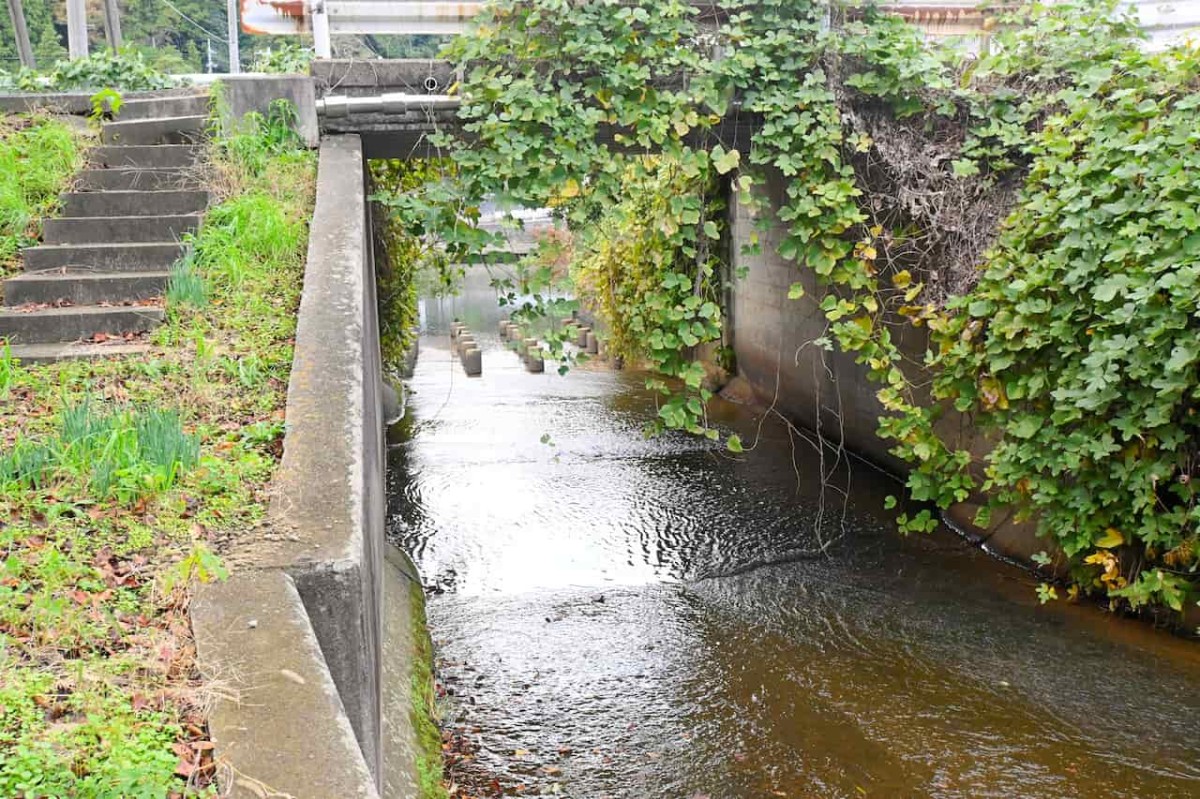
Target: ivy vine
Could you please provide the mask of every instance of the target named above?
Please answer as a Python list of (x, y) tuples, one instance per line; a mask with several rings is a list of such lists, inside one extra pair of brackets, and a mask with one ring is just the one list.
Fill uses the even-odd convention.
[[(694, 348), (722, 336), (722, 282), (731, 278), (721, 248), (726, 187), (753, 208), (768, 177), (783, 176), (786, 195), (764, 222), (786, 226), (778, 253), (818, 277), (831, 345), (853, 354), (879, 385), (880, 433), (912, 467), (907, 489), (928, 507), (899, 521), (904, 530), (931, 529), (937, 511), (986, 490), (992, 507), (1014, 507), (1036, 525), (1070, 569), (1074, 591), (1101, 591), (1115, 603), (1181, 608), (1195, 592), (1200, 516), (1196, 501), (1200, 229), (1200, 53), (1185, 48), (1149, 55), (1140, 46), (1138, 27), (1111, 2), (1029, 3), (990, 21), (991, 47), (979, 57), (931, 43), (906, 21), (874, 11), (790, 0), (724, 0), (705, 12), (681, 0), (494, 0), (449, 51), (462, 66), (462, 133), (441, 138), (457, 165), (463, 196), (557, 209), (577, 234), (572, 269), (577, 288), (606, 319), (616, 346), (681, 384), (653, 379), (664, 398), (656, 425), (715, 436), (703, 416), (708, 398)], [(980, 459), (938, 436), (937, 421), (951, 408), (970, 415), (991, 437), (992, 449)], [(897, 344), (899, 324), (927, 328), (931, 343), (923, 361), (913, 361)], [(755, 129), (749, 148), (722, 140), (729, 119), (750, 121)], [(535, 295), (549, 270), (530, 270), (521, 289)], [(806, 293), (799, 271), (788, 297)]]

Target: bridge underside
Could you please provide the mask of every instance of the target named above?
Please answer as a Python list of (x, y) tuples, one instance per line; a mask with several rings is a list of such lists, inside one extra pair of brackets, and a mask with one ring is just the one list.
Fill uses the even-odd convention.
[[(364, 60), (314, 60), (312, 71), (319, 108), (326, 105), (329, 109), (320, 118), (321, 134), (359, 134), (366, 158), (398, 158), (403, 159), (435, 157), (443, 154), (430, 139), (438, 131), (460, 131), (460, 123), (453, 108), (422, 108), (417, 110), (357, 111), (352, 104), (366, 98), (397, 94), (442, 97), (457, 80), (456, 72), (449, 62), (429, 60)], [(742, 114), (726, 118), (713, 129), (696, 134), (698, 145), (700, 138), (721, 142), (725, 148), (748, 149), (756, 121), (751, 115)], [(611, 128), (599, 132), (598, 140), (615, 144), (619, 129)], [(337, 113), (332, 113), (332, 98), (349, 98), (351, 106)]]

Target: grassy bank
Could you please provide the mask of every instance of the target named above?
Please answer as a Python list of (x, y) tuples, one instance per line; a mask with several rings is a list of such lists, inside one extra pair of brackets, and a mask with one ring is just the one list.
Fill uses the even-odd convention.
[(188, 615), (188, 580), (219, 578), (221, 542), (260, 523), (266, 509), (266, 487), (281, 454), (284, 404), (312, 202), (315, 162), (275, 120), (223, 141), (214, 154), (214, 182), (225, 198), (210, 210), (188, 259), (175, 267), (168, 296), (168, 322), (153, 333), (151, 353), (129, 359), (26, 367), (0, 353), (0, 757), (0, 797), (152, 797), (214, 794), (210, 744), (206, 732), (207, 687), (197, 678)]
[(71, 127), (49, 116), (0, 116), (0, 280), (17, 268), (20, 248), (38, 239), (40, 218), (51, 211), (58, 201), (58, 195), (68, 187), (71, 177), (82, 164), (84, 151), (83, 140)]

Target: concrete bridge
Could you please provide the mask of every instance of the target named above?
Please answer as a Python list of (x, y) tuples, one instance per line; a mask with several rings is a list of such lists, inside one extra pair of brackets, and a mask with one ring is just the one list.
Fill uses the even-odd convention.
[[(445, 92), (460, 79), (452, 63), (434, 60), (381, 60), (367, 61), (334, 59), (314, 61), (311, 68), (311, 102), (306, 98), (301, 114), (311, 105), (309, 125), (324, 135), (354, 134), (360, 136), (367, 158), (415, 158), (436, 157), (440, 154), (429, 138), (432, 134), (461, 128), (458, 116), (459, 98)], [(727, 148), (747, 147), (754, 127), (753, 120), (743, 114), (723, 121), (705, 135), (713, 135)], [(613, 142), (618, 129), (599, 130), (599, 140)]]

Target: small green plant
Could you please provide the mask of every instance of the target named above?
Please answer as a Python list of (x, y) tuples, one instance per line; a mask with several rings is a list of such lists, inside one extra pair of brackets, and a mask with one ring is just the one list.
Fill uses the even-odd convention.
[(193, 308), (203, 307), (208, 301), (209, 293), (207, 284), (202, 274), (196, 269), (194, 251), (189, 251), (187, 255), (171, 266), (166, 295), (168, 306), (189, 306)]
[(94, 125), (98, 125), (105, 120), (115, 117), (119, 112), (124, 102), (122, 94), (114, 88), (104, 88), (90, 96), (91, 111), (88, 118)]
[(12, 354), (11, 347), (6, 339), (0, 345), (0, 397), (7, 396), (11, 388), (14, 381), (14, 374), (19, 367), (18, 363)]
[(187, 555), (162, 575), (160, 583), (162, 591), (166, 594), (171, 594), (178, 586), (185, 586), (194, 582), (201, 583), (220, 582), (226, 580), (229, 574), (221, 558), (202, 541), (195, 541)]
[(256, 386), (263, 380), (264, 376), (261, 360), (254, 354), (235, 358), (229, 357), (222, 357), (219, 361), (220, 368), (232, 379), (244, 388), (252, 388)]

